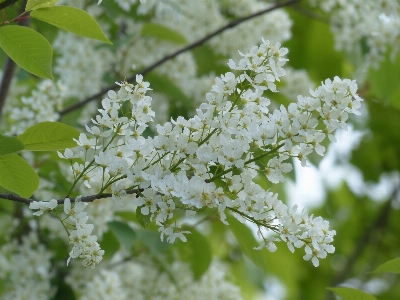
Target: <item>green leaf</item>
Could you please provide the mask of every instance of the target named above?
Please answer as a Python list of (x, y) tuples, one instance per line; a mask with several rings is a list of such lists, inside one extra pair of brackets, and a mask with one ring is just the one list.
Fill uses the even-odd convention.
[(143, 215), (141, 212), (141, 207), (137, 207), (136, 212), (136, 218), (139, 223), (140, 224), (142, 228), (147, 228), (151, 223), (151, 218), (150, 220), (151, 215), (149, 214), (147, 215)]
[(204, 75), (208, 76), (211, 72), (217, 75), (227, 73), (230, 69), (227, 64), (228, 58), (227, 57), (215, 52), (212, 47), (207, 45), (203, 45), (193, 49), (192, 52), (197, 65), (197, 75), (200, 76)]
[(375, 271), (372, 272), (376, 273), (380, 273), (387, 272), (400, 274), (400, 258), (396, 258), (394, 259), (393, 259), (384, 263), (378, 267)]
[(106, 43), (112, 44), (110, 40), (105, 36), (101, 28), (97, 22), (86, 12), (80, 9), (72, 7), (64, 6), (57, 6), (49, 8), (44, 8), (33, 11), (30, 15), (31, 17), (45, 22), (62, 29), (73, 33), (82, 36), (102, 41)]
[(104, 258), (107, 259), (111, 259), (115, 253), (119, 250), (120, 246), (120, 243), (111, 230), (109, 230), (105, 233), (104, 233), (102, 238), (100, 242), (99, 242), (101, 249), (105, 251), (104, 254)]
[(131, 227), (124, 223), (116, 221), (108, 222), (108, 226), (110, 230), (114, 235), (116, 237), (118, 241), (126, 250), (130, 251), (136, 240), (136, 234)]
[(176, 44), (186, 44), (187, 42), (184, 36), (183, 36), (179, 33), (164, 26), (159, 24), (153, 23), (145, 23), (142, 29), (142, 35), (147, 36), (149, 36), (157, 38), (161, 40), (165, 40)]
[(262, 252), (258, 250), (254, 250), (254, 246), (255, 247), (259, 246), (251, 231), (249, 227), (239, 221), (233, 216), (227, 214), (227, 221), (229, 224), (229, 228), (232, 232), (240, 245), (244, 253), (255, 265), (259, 266), (263, 266), (263, 257)]
[(77, 300), (76, 296), (74, 295), (74, 291), (71, 287), (71, 286), (66, 283), (65, 281), (61, 280), (57, 282), (57, 287), (55, 295), (51, 298), (53, 299), (62, 300)]
[(115, 212), (115, 215), (119, 216), (128, 221), (130, 221), (137, 222), (136, 215), (136, 213), (127, 211), (119, 211)]
[(137, 232), (137, 240), (138, 240), (147, 247), (150, 251), (150, 253), (154, 255), (161, 252), (164, 253), (169, 248), (171, 244), (161, 241), (159, 233), (155, 231), (147, 229), (138, 229)]
[(399, 97), (400, 93), (400, 57), (398, 56), (395, 61), (390, 58), (390, 53), (387, 53), (384, 61), (380, 63), (379, 69), (375, 69), (371, 68), (369, 74), (369, 79), (370, 90), (380, 99), (392, 104), (396, 108), (400, 109), (400, 101)]
[(15, 137), (11, 137), (0, 134), (0, 156), (2, 156), (16, 152), (24, 149), (24, 145), (19, 139)]
[(181, 259), (190, 263), (191, 268), (193, 275), (196, 280), (200, 278), (208, 269), (212, 259), (211, 249), (209, 244), (206, 238), (199, 232), (192, 227), (187, 226), (183, 226), (182, 229), (190, 231), (192, 233), (185, 235), (188, 241), (185, 243), (180, 243), (179, 250)]
[(9, 57), (18, 65), (22, 68), (35, 75), (46, 78), (53, 79), (52, 71), (51, 67), (52, 63), (52, 49), (50, 44), (43, 36), (32, 29), (24, 26), (9, 25), (0, 27), (0, 46)]
[(41, 8), (45, 8), (52, 7), (59, 1), (57, 0), (28, 0), (27, 3), (25, 11), (35, 10)]
[(35, 192), (39, 185), (39, 179), (35, 171), (26, 161), (16, 154), (13, 153), (0, 157), (0, 185), (5, 188), (23, 197), (29, 197)]
[(378, 182), (381, 174), (387, 171), (387, 173), (399, 170), (400, 166), (400, 136), (398, 133), (398, 121), (400, 118), (400, 110), (392, 108), (392, 106), (369, 100), (368, 105), (369, 115), (371, 116), (368, 121), (368, 125), (370, 133), (364, 135), (359, 147), (352, 152), (351, 163), (360, 169), (363, 175), (365, 181), (373, 181)]
[(173, 81), (169, 80), (166, 76), (158, 74), (154, 72), (151, 72), (146, 75), (146, 79), (150, 82), (151, 86), (155, 89), (161, 89), (166, 96), (173, 100), (182, 99), (182, 101), (191, 103), (194, 101), (193, 100), (184, 94), (179, 87), (176, 86)]
[(64, 124), (56, 122), (42, 122), (28, 128), (22, 134), (18, 136), (19, 140), (23, 142), (25, 146), (25, 150), (38, 151), (47, 151), (62, 150), (66, 148), (72, 148), (77, 146), (73, 138), (78, 139), (80, 132), (74, 128)]
[(377, 300), (377, 298), (372, 295), (365, 292), (364, 291), (352, 288), (344, 287), (338, 287), (336, 288), (326, 288), (329, 290), (335, 293), (341, 297), (345, 300)]
[[(292, 29), (293, 37), (283, 44), (290, 50), (287, 57), (292, 67), (296, 69), (306, 69), (311, 78), (318, 82), (327, 78), (332, 78), (335, 76), (341, 76), (343, 72), (343, 67), (344, 55), (334, 49), (334, 39), (330, 29), (329, 24), (325, 24), (302, 14), (292, 11), (291, 18), (294, 23)], [(327, 64), (326, 61), (335, 62)]]
[(187, 112), (195, 108), (195, 104), (192, 98), (189, 97), (184, 94), (179, 87), (176, 86), (173, 81), (169, 79), (165, 76), (163, 76), (154, 72), (151, 72), (146, 75), (146, 80), (150, 81), (150, 84), (154, 90), (162, 90), (164, 95), (167, 96), (170, 104), (169, 113), (172, 118), (176, 118), (180, 116), (186, 116)]
[(123, 9), (118, 5), (115, 5), (114, 1), (104, 1), (101, 3), (101, 7), (102, 7), (105, 14), (107, 15), (108, 19), (113, 20), (119, 18), (121, 18), (121, 16), (128, 17), (137, 20), (137, 17), (134, 9), (129, 12), (128, 12)]

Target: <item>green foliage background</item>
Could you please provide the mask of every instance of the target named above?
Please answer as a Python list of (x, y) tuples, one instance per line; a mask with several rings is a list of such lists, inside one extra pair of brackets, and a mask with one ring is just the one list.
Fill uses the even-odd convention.
[[(129, 221), (143, 223), (141, 215), (122, 211), (118, 213), (120, 220), (109, 222), (109, 229), (101, 240), (101, 246), (106, 252), (105, 258), (109, 259), (121, 247), (135, 255), (139, 251), (148, 251), (152, 256), (165, 255), (172, 261), (176, 255), (190, 264), (195, 278), (200, 278), (214, 257), (229, 264), (232, 268), (231, 280), (241, 287), (245, 298), (252, 299), (262, 290), (268, 294), (269, 286), (263, 284), (265, 278), (277, 278), (284, 286), (287, 300), (314, 299), (333, 299), (327, 288), (354, 277), (364, 282), (379, 277), (388, 283), (388, 287), (383, 293), (376, 295), (378, 299), (400, 299), (400, 282), (396, 275), (387, 273), (381, 274), (369, 273), (383, 263), (400, 255), (400, 211), (391, 204), (392, 199), (377, 202), (365, 197), (356, 196), (344, 182), (336, 190), (329, 190), (323, 203), (311, 212), (330, 221), (331, 227), (337, 231), (335, 242), (336, 252), (320, 262), (320, 266), (316, 268), (302, 259), (303, 251), (296, 251), (293, 255), (284, 245), (280, 245), (275, 253), (253, 250), (257, 243), (252, 231), (232, 217), (227, 218), (231, 226), (226, 226), (211, 217), (207, 224), (209, 230), (197, 230), (193, 227), (187, 243), (178, 242), (172, 245), (160, 242), (156, 227), (151, 223), (147, 229), (133, 230), (125, 223)], [(383, 173), (400, 170), (400, 60), (399, 55), (394, 62), (387, 58), (377, 70), (371, 70), (365, 83), (359, 87), (361, 97), (365, 99), (369, 115), (367, 127), (368, 132), (357, 149), (352, 152), (351, 163), (360, 170), (365, 180), (377, 182)], [(328, 25), (287, 9), (294, 23), (292, 29), (293, 37), (283, 45), (289, 49), (289, 65), (296, 69), (305, 69), (317, 85), (326, 78), (341, 77), (351, 77), (355, 67), (347, 54), (335, 51), (333, 38)], [(187, 115), (187, 109), (193, 109), (191, 101), (170, 81), (155, 71), (145, 76), (153, 89), (166, 95), (171, 105), (170, 116)], [(192, 50), (197, 62), (199, 75), (214, 72), (217, 76), (227, 70), (225, 62), (227, 58), (213, 52), (212, 48), (206, 45)], [(56, 169), (57, 189), (61, 194), (67, 192), (67, 184), (59, 171), (56, 162), (58, 157), (52, 154), (38, 169), (39, 175), (44, 178), (53, 176)], [(184, 38), (172, 30), (158, 27), (154, 24), (148, 24), (144, 30), (145, 34), (179, 44), (185, 44)], [(59, 277), (54, 284), (59, 287), (55, 299), (74, 299), (69, 287)], [(69, 255), (63, 243), (49, 241), (49, 246), (56, 254), (55, 259), (63, 260)], [(34, 22), (32, 28), (44, 35), (51, 41), (57, 31), (45, 24)], [(0, 201), (0, 216), (20, 211), (21, 204)], [(127, 15), (115, 5), (106, 0), (102, 4), (107, 7), (109, 19), (121, 14)], [(115, 74), (108, 74), (110, 83), (122, 80)], [(73, 126), (74, 117), (67, 116), (62, 120)], [(27, 80), (23, 70), (18, 70), (17, 77)], [(288, 99), (277, 97), (275, 101), (287, 103)], [(111, 37), (115, 47), (121, 42)], [(4, 53), (0, 59), (2, 65), (6, 59)], [(260, 184), (267, 184), (266, 179), (260, 179)], [(284, 197), (284, 192), (280, 192), (280, 198)], [(175, 104), (179, 99), (180, 105)], [(320, 162), (315, 158), (314, 163)]]

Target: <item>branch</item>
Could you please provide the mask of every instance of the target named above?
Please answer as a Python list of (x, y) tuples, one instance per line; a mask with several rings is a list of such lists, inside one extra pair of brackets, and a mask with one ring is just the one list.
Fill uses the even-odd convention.
[(0, 4), (0, 10), (5, 9), (5, 8), (14, 4), (19, 0), (8, 0), (4, 1), (4, 2)]
[[(21, 197), (17, 195), (11, 194), (0, 193), (0, 199), (3, 199), (21, 203), (25, 204), (29, 204), (36, 200)], [(103, 194), (97, 195), (93, 195), (82, 197), (81, 200), (83, 202), (92, 202), (97, 199), (100, 199), (112, 197), (112, 193), (105, 193)], [(138, 189), (134, 189), (130, 190), (126, 190), (127, 195), (128, 194), (134, 194), (138, 193)], [(58, 204), (64, 204), (65, 198), (57, 200)], [(71, 202), (75, 202), (77, 198), (69, 198)]]
[[(218, 35), (223, 32), (236, 26), (244, 22), (280, 8), (296, 3), (301, 0), (292, 0), (279, 4), (274, 5), (274, 6), (235, 20), (220, 28), (208, 35), (191, 44), (188, 45), (172, 53), (157, 61), (151, 65), (145, 68), (139, 72), (126, 79), (127, 82), (135, 80), (136, 75), (139, 74), (144, 75), (161, 65), (170, 60), (185, 52), (197, 47), (203, 44), (207, 41)], [(114, 84), (102, 89), (100, 92), (99, 92), (89, 97), (82, 101), (70, 106), (63, 110), (58, 113), (62, 116), (77, 109), (94, 100), (111, 90), (118, 89), (120, 85)]]
[(4, 69), (2, 80), (0, 86), (0, 116), (1, 116), (3, 108), (5, 104), (8, 92), (11, 85), (11, 84), (15, 70), (16, 65), (15, 62), (8, 57), (5, 64)]
[[(388, 219), (392, 206), (392, 202), (394, 202), (397, 196), (400, 191), (400, 186), (397, 186), (388, 200), (384, 203), (377, 216), (373, 223), (369, 227), (364, 230), (364, 234), (360, 237), (352, 253), (347, 260), (346, 264), (335, 278), (331, 281), (330, 286), (335, 286), (343, 281), (350, 276), (351, 271), (358, 259), (371, 241), (372, 237), (379, 231), (383, 230), (387, 224)], [(333, 295), (330, 291), (326, 298), (328, 300), (334, 299)]]
[[(2, 79), (0, 86), (0, 120), (1, 118), (2, 111), (6, 101), (7, 96), (14, 74), (16, 65), (15, 62), (8, 57), (5, 64)], [(18, 21), (18, 25), (25, 26), (29, 26), (30, 20), (31, 19), (22, 19)], [(15, 1), (6, 1), (1, 4), (0, 5), (0, 10), (7, 2), (13, 2), (6, 5), (8, 6), (12, 4), (17, 1), (13, 0)], [(25, 10), (26, 2), (27, 1), (23, 1), (22, 6), (20, 12), (22, 12)]]
[(330, 24), (330, 23), (329, 19), (325, 18), (325, 17), (315, 13), (297, 4), (292, 6), (292, 9), (303, 15), (315, 20), (319, 21), (326, 24)]

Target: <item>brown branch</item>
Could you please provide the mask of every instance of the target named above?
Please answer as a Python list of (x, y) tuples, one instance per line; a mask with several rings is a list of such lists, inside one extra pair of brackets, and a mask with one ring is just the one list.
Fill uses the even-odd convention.
[[(373, 236), (378, 232), (383, 230), (387, 224), (390, 211), (391, 211), (392, 205), (400, 191), (400, 185), (394, 189), (394, 190), (390, 197), (383, 205), (378, 213), (376, 218), (372, 224), (367, 228), (364, 231), (363, 235), (359, 238), (357, 243), (352, 253), (347, 260), (346, 264), (330, 283), (330, 286), (335, 286), (343, 281), (350, 276), (352, 270), (355, 264), (363, 252), (371, 241)], [(332, 292), (328, 292), (326, 299), (329, 300), (334, 299)]]
[(5, 9), (5, 8), (14, 4), (18, 1), (20, 0), (7, 0), (5, 1), (4, 2), (0, 4), (0, 10)]
[(16, 65), (15, 62), (8, 57), (5, 64), (4, 69), (2, 80), (0, 86), (0, 116), (1, 118), (2, 111), (5, 104), (8, 92), (11, 85), (11, 84), (15, 70)]
[[(220, 28), (208, 35), (166, 56), (147, 67), (135, 74), (126, 79), (127, 81), (131, 81), (135, 80), (136, 75), (139, 74), (144, 75), (168, 61), (172, 59), (185, 52), (195, 48), (203, 44), (207, 41), (218, 35), (223, 32), (236, 26), (244, 22), (280, 8), (299, 2), (301, 0), (291, 0), (286, 2), (274, 5), (274, 6), (235, 20)], [(82, 101), (68, 107), (60, 112), (58, 113), (62, 116), (77, 109), (94, 100), (111, 90), (117, 89), (120, 85), (114, 84), (103, 89), (99, 92), (89, 97)]]
[[(5, 64), (3, 74), (2, 80), (0, 86), (0, 120), (1, 118), (2, 111), (6, 101), (7, 96), (14, 74), (16, 65), (15, 62), (8, 57)], [(18, 21), (18, 25), (25, 26), (29, 26), (30, 20), (31, 19), (22, 19)], [(26, 5), (26, 1), (22, 1), (22, 6), (20, 12), (24, 11)], [(1, 9), (1, 5), (5, 4), (8, 1), (4, 2), (0, 5), (0, 9)]]
[[(11, 194), (0, 193), (0, 199), (3, 199), (21, 203), (25, 204), (29, 204), (36, 200), (21, 197), (17, 195)], [(97, 199), (100, 199), (112, 197), (112, 193), (105, 193), (103, 194), (97, 195), (93, 195), (82, 197), (81, 200), (83, 202), (92, 202)], [(134, 189), (130, 190), (126, 190), (127, 195), (128, 194), (134, 194), (138, 193), (138, 189)], [(58, 204), (64, 204), (66, 198), (62, 198), (64, 199), (59, 199), (57, 200)], [(71, 202), (75, 202), (77, 198), (69, 198)]]
[(321, 15), (315, 13), (297, 4), (296, 4), (292, 6), (292, 9), (301, 14), (312, 19), (319, 21), (326, 24), (330, 24), (330, 20)]

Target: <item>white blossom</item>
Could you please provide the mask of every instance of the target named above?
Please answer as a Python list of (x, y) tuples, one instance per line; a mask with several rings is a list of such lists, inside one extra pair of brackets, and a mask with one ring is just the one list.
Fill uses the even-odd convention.
[[(129, 188), (138, 191), (132, 202), (140, 213), (158, 226), (161, 239), (173, 244), (177, 239), (185, 242), (189, 230), (182, 230), (180, 220), (174, 220), (175, 212), (179, 209), (195, 212), (205, 209), (216, 209), (218, 217), (227, 225), (226, 211), (231, 210), (240, 221), (250, 220), (259, 226), (260, 236), (266, 231), (272, 230), (278, 239), (265, 239), (257, 249), (265, 247), (274, 252), (278, 240), (286, 243), (290, 251), (303, 247), (307, 249), (305, 259), (309, 259), (309, 253), (317, 253), (315, 257), (322, 258), (334, 250), (330, 244), (336, 232), (329, 230), (328, 223), (319, 218), (309, 217), (306, 212), (297, 212), (297, 206), (289, 210), (277, 195), (265, 190), (253, 181), (258, 174), (263, 174), (273, 184), (284, 181), (284, 174), (290, 172), (293, 168), (290, 158), (300, 159), (302, 167), (307, 166), (307, 157), (314, 152), (323, 155), (325, 148), (321, 144), (327, 135), (330, 140), (335, 129), (346, 129), (346, 122), (349, 114), (356, 114), (361, 100), (356, 93), (356, 81), (338, 78), (328, 79), (306, 96), (297, 96), (297, 102), (274, 109), (269, 108), (270, 100), (264, 97), (264, 91), (277, 92), (275, 82), (284, 77), (287, 50), (280, 45), (263, 39), (261, 45), (252, 47), (248, 52), (240, 53), (241, 59), (237, 62), (230, 60), (228, 65), (233, 69), (217, 78), (206, 96), (207, 102), (201, 105), (191, 119), (180, 118), (155, 126), (158, 134), (153, 137), (140, 136), (153, 120), (154, 113), (151, 107), (152, 99), (146, 94), (151, 88), (141, 75), (136, 76), (136, 84), (121, 82), (119, 92), (110, 92), (102, 102), (103, 107), (92, 122), (95, 126), (87, 127), (88, 135), (82, 133), (76, 141), (82, 151), (93, 151), (94, 155), (82, 164), (76, 162), (71, 165), (75, 180), (82, 182), (89, 189), (95, 184), (108, 184), (115, 200), (121, 201), (128, 196), (125, 189)], [(84, 265), (92, 266), (98, 263), (103, 254), (92, 234), (93, 225), (87, 223), (88, 218), (77, 202), (72, 211), (69, 202), (65, 203), (65, 211), (74, 223), (74, 229), (70, 234), (70, 243), (74, 245), (69, 258), (84, 257)], [(217, 186), (216, 179), (230, 187), (226, 190)], [(112, 132), (110, 136), (103, 136), (101, 132)], [(118, 112), (124, 106), (124, 117)], [(241, 176), (233, 175), (240, 170)], [(316, 258), (312, 258), (314, 266)]]
[(30, 203), (29, 208), (33, 210), (39, 210), (35, 212), (34, 211), (33, 215), (39, 216), (43, 214), (44, 212), (48, 212), (56, 208), (58, 204), (57, 201), (58, 200), (53, 199), (52, 200), (45, 202), (47, 201), (34, 201)]

